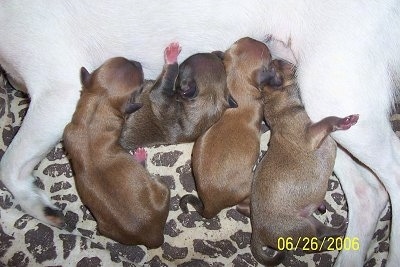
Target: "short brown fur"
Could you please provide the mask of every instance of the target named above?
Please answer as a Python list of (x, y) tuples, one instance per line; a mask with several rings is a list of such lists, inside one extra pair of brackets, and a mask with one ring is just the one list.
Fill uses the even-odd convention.
[(166, 185), (151, 177), (147, 170), (119, 145), (118, 141), (124, 120), (127, 104), (133, 92), (139, 90), (143, 82), (143, 72), (139, 63), (130, 61), (124, 58), (114, 58), (107, 61), (90, 75), (83, 67), (81, 77), (83, 88), (81, 96), (71, 122), (66, 127), (64, 133), (64, 144), (72, 163), (77, 190), (82, 201), (89, 209), (97, 220), (100, 233), (121, 243), (130, 245), (141, 244), (151, 248), (159, 247), (164, 241), (163, 232), (169, 209), (170, 192)]
[[(346, 222), (337, 228), (328, 227), (316, 219), (313, 214), (322, 204), (327, 190), (329, 178), (332, 174), (336, 153), (336, 143), (329, 135), (332, 131), (348, 129), (358, 121), (358, 115), (352, 115), (346, 118), (328, 117), (316, 123), (312, 123), (301, 102), (298, 89), (295, 82), (295, 68), (290, 63), (274, 59), (272, 71), (277, 73), (260, 82), (262, 90), (264, 106), (264, 116), (271, 129), (271, 135), (268, 150), (256, 169), (252, 186), (251, 209), (252, 234), (251, 247), (254, 257), (260, 262), (266, 265), (277, 265), (284, 259), (284, 252), (280, 251), (272, 257), (266, 256), (263, 246), (276, 249), (278, 238), (292, 238), (295, 245), (300, 238), (299, 248), (304, 245), (302, 238), (322, 238), (328, 236), (339, 236), (344, 234), (346, 230)], [(325, 246), (322, 250), (326, 250)]]
[(233, 44), (224, 54), (224, 62), (227, 73), (227, 79), (228, 87), (233, 97), (237, 102), (238, 108), (226, 110), (220, 119), (195, 142), (192, 154), (192, 167), (199, 199), (190, 195), (184, 196), (181, 201), (181, 208), (186, 211), (186, 203), (191, 203), (204, 218), (211, 218), (217, 215), (222, 209), (236, 205), (239, 211), (248, 216), (250, 211), (249, 200), (253, 170), (260, 152), (260, 130), (262, 119), (262, 108), (261, 93), (258, 87), (258, 77), (262, 71), (268, 69), (271, 61), (271, 55), (266, 45), (251, 38), (242, 38)]

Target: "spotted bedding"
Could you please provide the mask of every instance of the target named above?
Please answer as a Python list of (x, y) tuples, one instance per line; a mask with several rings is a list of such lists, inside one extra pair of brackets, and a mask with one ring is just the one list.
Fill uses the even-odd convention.
[[(165, 242), (160, 248), (149, 250), (142, 246), (130, 246), (122, 245), (100, 235), (96, 229), (96, 223), (89, 211), (83, 206), (75, 189), (72, 171), (60, 142), (35, 169), (36, 185), (44, 190), (54, 203), (63, 210), (66, 218), (66, 228), (60, 229), (47, 225), (24, 213), (0, 181), (0, 266), (175, 266), (258, 266), (251, 254), (249, 246), (251, 231), (250, 221), (232, 208), (223, 210), (215, 219), (202, 219), (192, 208), (190, 213), (183, 214), (178, 205), (180, 197), (187, 193), (195, 193), (194, 179), (191, 173), (190, 160), (192, 144), (185, 144), (151, 147), (147, 149), (149, 155), (147, 165), (150, 172), (161, 176), (171, 190), (171, 199), (170, 210), (165, 229)], [(26, 95), (12, 88), (1, 75), (0, 83), (0, 159), (17, 131), (28, 108), (29, 100)], [(390, 222), (390, 209), (388, 204), (382, 214), (369, 250), (366, 266), (383, 266), (387, 256), (388, 246), (388, 230)], [(323, 222), (336, 226), (340, 225), (347, 215), (346, 201), (337, 178), (333, 175), (329, 182), (329, 189), (326, 195), (327, 212), (319, 217)], [(290, 252), (281, 266), (331, 266), (337, 256), (337, 251), (313, 254), (305, 254), (300, 251)], [(269, 133), (265, 128), (262, 137), (262, 151), (266, 150)], [(400, 130), (400, 114), (395, 114), (392, 118), (395, 129)]]

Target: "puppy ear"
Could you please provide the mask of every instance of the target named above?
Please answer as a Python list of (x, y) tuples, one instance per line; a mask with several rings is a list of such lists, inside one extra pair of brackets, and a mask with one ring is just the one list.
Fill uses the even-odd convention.
[(81, 67), (80, 72), (80, 76), (81, 82), (84, 87), (87, 87), (91, 78), (91, 74), (89, 73), (85, 67)]
[(224, 58), (224, 52), (220, 51), (213, 51), (212, 54), (214, 54), (220, 58), (222, 61)]
[(235, 99), (229, 94), (228, 97), (228, 101), (227, 99), (229, 106), (229, 108), (237, 108), (238, 106), (238, 105)]
[(143, 105), (142, 103), (128, 103), (126, 106), (125, 110), (125, 114), (130, 114), (140, 109)]

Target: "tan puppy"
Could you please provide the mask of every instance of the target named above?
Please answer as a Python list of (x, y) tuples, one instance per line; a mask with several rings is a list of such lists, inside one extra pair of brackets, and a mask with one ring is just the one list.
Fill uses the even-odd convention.
[[(252, 253), (259, 262), (266, 265), (277, 265), (283, 260), (285, 252), (281, 251), (272, 256), (267, 256), (263, 246), (276, 249), (278, 238), (293, 238), (293, 242), (300, 248), (306, 245), (304, 237), (313, 238), (319, 238), (344, 235), (347, 223), (338, 228), (327, 227), (312, 215), (316, 210), (321, 208), (328, 186), (328, 180), (332, 173), (336, 154), (336, 144), (329, 134), (336, 130), (346, 130), (356, 123), (359, 115), (352, 115), (345, 118), (328, 117), (316, 123), (312, 123), (301, 102), (298, 89), (295, 83), (294, 68), (290, 63), (274, 59), (272, 71), (278, 73), (265, 76), (261, 83), (264, 105), (264, 116), (271, 129), (271, 136), (267, 152), (257, 167), (252, 185), (251, 206), (252, 237), (251, 242)], [(327, 250), (324, 246), (321, 250)], [(328, 245), (328, 241), (323, 244)]]
[(77, 190), (82, 201), (90, 210), (96, 219), (100, 233), (117, 241), (124, 244), (142, 244), (150, 248), (158, 247), (164, 242), (163, 232), (169, 209), (170, 192), (166, 185), (151, 177), (147, 170), (119, 145), (119, 138), (124, 120), (126, 110), (133, 112), (138, 106), (128, 106), (127, 104), (133, 92), (139, 90), (144, 81), (141, 64), (119, 57), (108, 60), (90, 75), (85, 68), (81, 68), (81, 79), (83, 86), (82, 94), (71, 122), (66, 127), (64, 133), (64, 144), (72, 162)]
[[(161, 144), (172, 144), (188, 142), (193, 142), (206, 130), (219, 119), (226, 108), (237, 106), (229, 93), (226, 83), (226, 73), (222, 60), (217, 53), (199, 53), (191, 56), (178, 66), (178, 62), (168, 62), (166, 57), (163, 72), (156, 81), (150, 81), (146, 83), (142, 92), (134, 97), (132, 101), (142, 103), (143, 107), (138, 111), (130, 115), (125, 123), (120, 142), (125, 149), (135, 149), (141, 146), (149, 146)], [(179, 44), (173, 44), (180, 51)]]
[(226, 68), (228, 87), (233, 97), (237, 102), (239, 108), (226, 110), (220, 120), (195, 142), (192, 154), (192, 167), (199, 198), (190, 194), (182, 197), (180, 204), (182, 211), (187, 212), (187, 203), (191, 203), (204, 218), (211, 218), (217, 215), (222, 209), (239, 204), (236, 208), (249, 217), (249, 198), (254, 166), (260, 153), (260, 128), (262, 120), (262, 112), (261, 91), (257, 88), (259, 76), (269, 68), (271, 61), (271, 55), (266, 45), (251, 38), (243, 38), (234, 43), (224, 54), (224, 63)]

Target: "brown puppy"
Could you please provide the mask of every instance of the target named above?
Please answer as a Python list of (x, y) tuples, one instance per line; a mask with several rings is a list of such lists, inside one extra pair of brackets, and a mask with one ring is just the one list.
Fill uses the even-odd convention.
[(222, 60), (217, 53), (200, 53), (191, 56), (178, 66), (176, 61), (172, 63), (167, 60), (162, 73), (156, 81), (150, 81), (146, 83), (142, 92), (134, 97), (132, 101), (142, 103), (143, 107), (138, 111), (130, 115), (125, 123), (120, 142), (125, 149), (135, 149), (141, 146), (149, 146), (161, 144), (171, 144), (193, 142), (206, 130), (219, 119), (226, 108), (236, 107), (235, 102), (229, 94), (226, 83), (226, 73)]
[[(347, 223), (338, 228), (328, 227), (315, 218), (312, 214), (321, 207), (328, 187), (328, 180), (332, 173), (336, 154), (336, 144), (329, 134), (336, 130), (346, 130), (356, 123), (359, 115), (352, 115), (345, 118), (328, 117), (316, 123), (312, 123), (301, 102), (298, 89), (295, 83), (295, 71), (292, 64), (274, 59), (272, 71), (278, 73), (265, 76), (261, 82), (264, 106), (264, 116), (271, 130), (271, 135), (267, 152), (257, 167), (252, 185), (251, 206), (252, 237), (251, 242), (252, 253), (259, 262), (266, 265), (277, 265), (283, 260), (285, 252), (281, 251), (272, 256), (267, 256), (263, 246), (276, 249), (278, 238), (293, 238), (293, 243), (298, 244), (298, 248), (302, 248), (306, 241), (303, 237), (314, 238), (321, 238), (331, 236), (339, 236), (345, 234)], [(324, 246), (321, 250), (327, 250)], [(328, 245), (328, 241), (323, 244)]]
[(254, 166), (258, 158), (260, 150), (260, 128), (262, 120), (262, 110), (261, 91), (257, 88), (259, 76), (269, 68), (271, 61), (271, 56), (267, 46), (263, 43), (250, 38), (242, 38), (233, 44), (224, 54), (224, 63), (226, 68), (228, 87), (233, 97), (237, 102), (239, 108), (226, 110), (220, 120), (213, 125), (210, 129), (195, 142), (192, 154), (192, 166), (198, 197), (190, 194), (183, 196), (180, 202), (181, 209), (187, 213), (187, 203), (191, 203), (204, 218), (211, 218), (217, 215), (222, 209), (239, 204), (236, 208), (249, 217), (249, 199)]
[(100, 233), (117, 241), (124, 244), (142, 244), (150, 248), (158, 247), (164, 242), (163, 232), (169, 209), (170, 192), (166, 185), (156, 179), (152, 179), (147, 170), (119, 145), (119, 139), (126, 111), (131, 112), (138, 108), (137, 104), (129, 107), (127, 104), (133, 92), (139, 90), (143, 82), (143, 74), (141, 64), (118, 57), (107, 61), (90, 75), (85, 68), (81, 68), (81, 79), (83, 86), (82, 94), (71, 122), (66, 127), (64, 133), (64, 143), (66, 150), (69, 154), (75, 174), (75, 179), (77, 190), (82, 201), (90, 210), (97, 220)]

